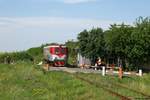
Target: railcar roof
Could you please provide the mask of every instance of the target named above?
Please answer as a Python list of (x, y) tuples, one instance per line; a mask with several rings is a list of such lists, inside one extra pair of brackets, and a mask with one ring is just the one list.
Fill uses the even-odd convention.
[(56, 47), (60, 47), (60, 46), (64, 48), (67, 46), (61, 45), (51, 45), (49, 46), (43, 47), (45, 48)]

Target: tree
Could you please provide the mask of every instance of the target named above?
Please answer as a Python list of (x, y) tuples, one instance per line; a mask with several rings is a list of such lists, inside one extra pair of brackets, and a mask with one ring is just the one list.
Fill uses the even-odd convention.
[(132, 63), (137, 66), (138, 65), (143, 65), (144, 63), (148, 63), (148, 62), (150, 58), (150, 18), (148, 17), (144, 18), (140, 17), (136, 20), (135, 25), (135, 26), (134, 30), (131, 35), (131, 41), (130, 46), (131, 48), (129, 52), (128, 53), (129, 59), (130, 57), (131, 63)]
[(150, 17), (146, 17), (146, 18), (139, 17), (136, 21), (134, 26), (129, 25), (125, 25), (124, 23), (117, 25), (118, 24), (111, 25), (111, 27), (107, 30), (103, 32), (104, 31), (100, 28), (93, 28), (93, 29), (89, 31), (85, 30), (79, 33), (78, 36), (79, 48), (82, 55), (88, 58), (94, 59), (92, 58), (101, 56), (100, 57), (104, 56), (106, 58), (112, 57), (116, 59), (120, 59), (120, 62), (122, 62), (124, 66), (127, 66), (127, 63), (131, 65), (132, 66), (141, 66), (144, 64), (149, 62), (150, 58)]
[(76, 63), (77, 59), (77, 54), (78, 42), (73, 40), (69, 40), (64, 44), (67, 46), (68, 50), (68, 55), (69, 53), (68, 58), (68, 64), (73, 65), (75, 65), (77, 62)]
[(85, 30), (79, 33), (77, 39), (78, 37), (80, 51), (82, 55), (88, 57), (86, 56), (88, 52), (86, 50), (88, 45), (87, 44), (89, 41), (89, 34), (87, 30)]
[(131, 34), (133, 30), (133, 27), (128, 25), (125, 25), (124, 23), (120, 25), (113, 24), (115, 25), (111, 25), (110, 29), (106, 31), (105, 32), (105, 37), (104, 35), (105, 40), (105, 44), (108, 58), (110, 57), (114, 57), (112, 58), (117, 59), (118, 63), (118, 67), (121, 63), (125, 68), (125, 66), (129, 66), (127, 65), (129, 61), (128, 57), (128, 53), (131, 48), (130, 45), (130, 40)]
[(100, 28), (93, 28), (93, 29), (89, 31), (85, 30), (78, 34), (78, 38), (80, 51), (82, 55), (86, 57), (92, 59), (90, 60), (94, 60), (98, 57), (103, 57), (105, 54), (104, 47), (105, 49), (104, 45), (105, 47), (104, 42), (104, 37), (103, 39), (104, 34), (102, 29)]

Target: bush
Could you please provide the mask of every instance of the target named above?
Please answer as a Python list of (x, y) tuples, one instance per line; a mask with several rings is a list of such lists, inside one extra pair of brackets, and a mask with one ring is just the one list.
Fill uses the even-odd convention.
[(33, 61), (34, 60), (32, 56), (26, 52), (24, 51), (20, 52), (16, 52), (8, 53), (4, 53), (0, 54), (0, 63), (11, 63), (19, 61)]

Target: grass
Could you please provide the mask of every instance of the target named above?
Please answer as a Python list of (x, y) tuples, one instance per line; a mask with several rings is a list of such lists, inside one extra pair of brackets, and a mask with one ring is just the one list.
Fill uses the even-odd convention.
[[(130, 77), (125, 77), (123, 79), (120, 79), (117, 76), (105, 76), (105, 77), (101, 77), (100, 75), (97, 74), (79, 74), (80, 76), (85, 77), (85, 79), (91, 80), (91, 81), (94, 81), (95, 83), (102, 84), (106, 85), (109, 88), (118, 93), (119, 93), (125, 96), (128, 96), (128, 97), (133, 97), (133, 98), (144, 98), (144, 96), (142, 96), (141, 94), (133, 92), (133, 91), (129, 90), (129, 89), (135, 90), (139, 92), (145, 93), (143, 93), (150, 96), (150, 92), (149, 91), (150, 90), (150, 85), (149, 84), (150, 84), (150, 74), (145, 74), (143, 77), (139, 77), (138, 76), (136, 77), (136, 76), (134, 76), (132, 77), (130, 76)], [(120, 88), (119, 86), (116, 86), (116, 85), (122, 85), (122, 86), (127, 87), (127, 88)], [(129, 88), (128, 90), (127, 88)]]
[[(88, 100), (100, 100), (98, 99), (105, 100), (109, 100), (109, 97), (111, 97), (111, 95), (101, 89), (97, 89), (97, 88), (79, 80), (74, 78), (72, 75), (68, 75), (67, 73), (59, 72), (53, 72), (43, 73), (37, 66), (32, 64), (33, 63), (18, 63), (20, 64), (11, 65), (7, 65), (1, 64), (0, 67), (0, 100)], [(116, 97), (112, 97), (112, 99), (116, 100), (117, 99)], [(109, 95), (105, 97), (104, 95)]]
[[(24, 62), (23, 62), (18, 63), (13, 65), (10, 65), (0, 64), (0, 100), (116, 100), (120, 98), (118, 98), (113, 96), (106, 91), (100, 88), (96, 88), (96, 87), (78, 79), (69, 74), (62, 72), (48, 72), (44, 73), (39, 67), (29, 62), (28, 63)], [(101, 75), (97, 74), (81, 74), (81, 73), (77, 75), (79, 75), (83, 77), (93, 81), (94, 82), (100, 82), (107, 83), (110, 81), (115, 83), (119, 83), (127, 85), (132, 88), (139, 90), (145, 93), (150, 94), (149, 92), (150, 88), (149, 83), (150, 85), (150, 75), (145, 75), (145, 76), (141, 78), (137, 77), (129, 78), (124, 78), (123, 80), (119, 80), (117, 77), (108, 77), (110, 76), (102, 77)], [(128, 95), (125, 93), (129, 93), (129, 97), (131, 95), (136, 95), (129, 92), (131, 91), (120, 90), (116, 90), (123, 94)]]

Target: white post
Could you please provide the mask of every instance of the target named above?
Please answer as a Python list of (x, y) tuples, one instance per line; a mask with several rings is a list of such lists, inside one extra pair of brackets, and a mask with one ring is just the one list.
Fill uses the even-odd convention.
[(142, 70), (140, 68), (139, 72), (139, 76), (142, 76)]
[(102, 76), (105, 76), (105, 67), (103, 65), (102, 70)]

